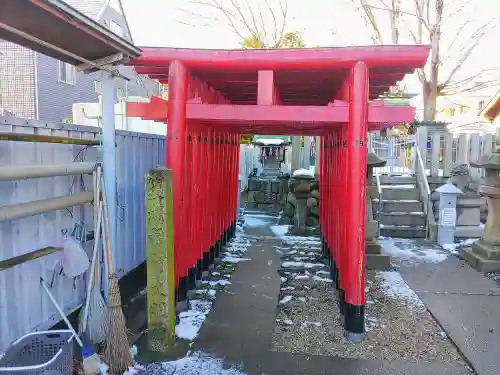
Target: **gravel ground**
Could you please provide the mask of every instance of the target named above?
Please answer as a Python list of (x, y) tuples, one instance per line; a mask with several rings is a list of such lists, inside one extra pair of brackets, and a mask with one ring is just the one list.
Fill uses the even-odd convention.
[(462, 356), (435, 321), (422, 303), (401, 278), (398, 272), (367, 272), (366, 337), (361, 344), (352, 344), (343, 338), (343, 327), (338, 311), (337, 295), (330, 282), (321, 280), (329, 277), (326, 267), (319, 267), (319, 249), (281, 248), (284, 267), (280, 271), (282, 278), (279, 312), (277, 316), (273, 342), (274, 350), (287, 352), (337, 356), (352, 358), (393, 360), (407, 359), (412, 360), (439, 361), (465, 364)]

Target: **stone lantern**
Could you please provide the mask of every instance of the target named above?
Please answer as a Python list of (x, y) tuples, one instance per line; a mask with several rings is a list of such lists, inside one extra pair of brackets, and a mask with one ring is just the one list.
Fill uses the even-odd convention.
[(295, 200), (295, 208), (293, 226), (292, 230), (294, 234), (301, 235), (306, 235), (307, 201), (310, 196), (311, 184), (314, 180), (314, 176), (307, 173), (299, 173), (303, 170), (296, 170), (290, 180), (289, 179), (290, 191), (294, 196)]
[(390, 269), (390, 257), (386, 255), (381, 255), (381, 246), (377, 239), (379, 223), (375, 220), (373, 210), (372, 199), (379, 198), (376, 184), (373, 177), (373, 168), (386, 166), (387, 161), (377, 156), (376, 154), (369, 152), (367, 155), (367, 175), (366, 198), (365, 234), (366, 248), (366, 267), (370, 269)]
[(485, 178), (479, 187), (478, 192), (487, 199), (488, 213), (486, 225), (481, 239), (474, 243), (472, 248), (462, 249), (461, 253), (463, 258), (473, 267), (481, 272), (500, 271), (500, 147), (497, 147), (492, 154), (483, 156), (480, 160), (470, 163), (472, 167), (485, 168)]

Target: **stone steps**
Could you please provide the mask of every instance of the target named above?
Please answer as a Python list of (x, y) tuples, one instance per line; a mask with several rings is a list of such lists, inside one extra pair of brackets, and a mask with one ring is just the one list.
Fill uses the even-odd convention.
[(382, 202), (378, 199), (373, 199), (373, 212), (379, 213), (380, 231), (381, 236), (388, 237), (415, 238), (426, 238), (426, 219), (423, 204), (419, 199), (419, 193), (416, 184), (416, 179), (412, 176), (382, 176), (381, 181), (382, 192), (381, 196)]

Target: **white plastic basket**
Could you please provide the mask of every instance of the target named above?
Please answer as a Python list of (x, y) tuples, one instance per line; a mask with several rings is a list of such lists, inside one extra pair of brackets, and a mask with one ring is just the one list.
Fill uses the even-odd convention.
[(72, 343), (74, 336), (72, 332), (68, 330), (55, 330), (51, 331), (46, 331), (29, 333), (14, 342), (0, 358), (0, 374), (30, 375), (39, 374), (48, 375), (72, 375), (73, 371), (73, 347)]

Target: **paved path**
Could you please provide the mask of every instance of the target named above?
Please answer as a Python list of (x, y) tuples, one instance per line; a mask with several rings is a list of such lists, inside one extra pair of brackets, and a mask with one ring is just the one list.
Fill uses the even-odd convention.
[(272, 246), (279, 243), (278, 239), (269, 239), (272, 234), (267, 228), (250, 228), (246, 231), (253, 236), (267, 236), (265, 241), (253, 240), (245, 255), (252, 260), (240, 263), (232, 276), (230, 284), (218, 297), (212, 310), (204, 324), (199, 336), (192, 349), (197, 349), (233, 364), (242, 364), (244, 373), (260, 375), (291, 375), (295, 374), (306, 375), (326, 374), (331, 375), (462, 375), (470, 374), (462, 365), (400, 361), (391, 361), (344, 359), (336, 357), (301, 355), (271, 351), (272, 334), (274, 329), (278, 299), (281, 282), (277, 270), (280, 266), (280, 257)]
[(468, 360), (479, 375), (500, 375), (500, 289), (495, 283), (471, 268), (461, 260), (454, 256), (450, 256), (443, 263), (424, 263), (409, 265), (401, 264), (400, 271), (402, 276), (410, 287), (414, 290), (438, 322)]

